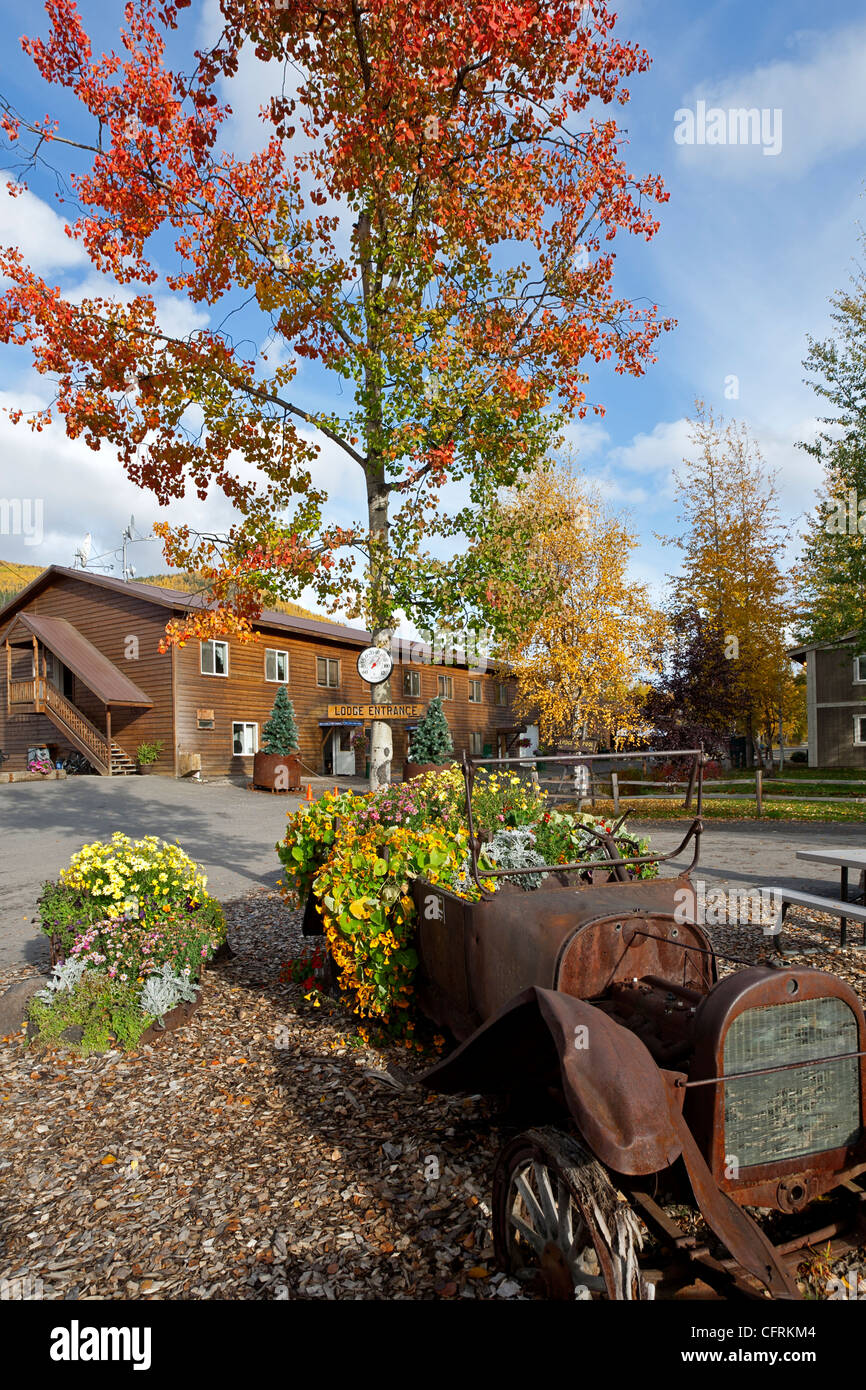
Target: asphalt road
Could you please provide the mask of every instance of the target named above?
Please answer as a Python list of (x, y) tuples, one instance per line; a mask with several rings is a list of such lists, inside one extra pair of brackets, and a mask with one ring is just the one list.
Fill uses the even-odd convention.
[(159, 777), (102, 777), (84, 776), (56, 782), (3, 784), (0, 788), (0, 966), (23, 961), (47, 962), (47, 942), (32, 923), (41, 884), (59, 873), (83, 844), (109, 837), (118, 829), (135, 839), (151, 834), (170, 841), (177, 839), (184, 851), (205, 868), (209, 891), (222, 901), (237, 897), (256, 887), (275, 885), (281, 869), (273, 846), (284, 831), (286, 814), (300, 803), (297, 796), (252, 792), (234, 783), (194, 783)]
[[(185, 851), (205, 868), (211, 893), (224, 901), (259, 887), (273, 887), (281, 871), (273, 846), (282, 833), (287, 812), (299, 805), (296, 797), (254, 793), (237, 784), (181, 782), (162, 777), (118, 778), (79, 777), (57, 782), (0, 785), (0, 965), (47, 960), (47, 945), (32, 923), (41, 882), (56, 876), (79, 847), (121, 829), (134, 839), (148, 834), (179, 842)], [(835, 892), (839, 875), (831, 869), (795, 860), (796, 849), (843, 844), (866, 848), (866, 826), (806, 823), (709, 821), (704, 829), (700, 865), (692, 877), (724, 889), (766, 884)], [(682, 837), (683, 824), (657, 823), (643, 827), (651, 836), (654, 848), (673, 849)], [(691, 860), (689, 853), (662, 870), (671, 874)]]

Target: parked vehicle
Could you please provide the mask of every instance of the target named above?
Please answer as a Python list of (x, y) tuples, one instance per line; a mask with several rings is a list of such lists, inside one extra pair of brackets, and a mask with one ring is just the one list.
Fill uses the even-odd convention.
[[(798, 1298), (795, 1269), (804, 1247), (820, 1242), (859, 1244), (866, 1148), (863, 1118), (866, 1085), (866, 1023), (858, 997), (846, 982), (817, 970), (768, 964), (717, 977), (718, 953), (694, 918), (694, 895), (689, 876), (699, 858), (702, 754), (693, 752), (699, 812), (671, 858), (694, 846), (690, 870), (671, 878), (631, 881), (611, 835), (603, 837), (608, 859), (594, 868), (595, 883), (570, 882), (562, 867), (548, 866), (560, 879), (532, 892), (504, 888), (472, 904), (429, 882), (416, 881), (421, 1006), (463, 1043), (423, 1078), (434, 1091), (511, 1092), (539, 1122), (504, 1147), (494, 1173), (493, 1225), (497, 1258), (512, 1274), (533, 1279), (552, 1297), (641, 1298), (672, 1294), (698, 1277), (721, 1293)], [(773, 1244), (747, 1208), (760, 1207), (792, 1217), (831, 1192), (841, 1199), (813, 1228)], [(705, 1235), (674, 1219), (664, 1207), (685, 1202), (704, 1220)], [(650, 1268), (641, 1246), (645, 1231), (670, 1255)], [(472, 783), (478, 763), (467, 758), (464, 768), (470, 829)], [(471, 860), (478, 881), (476, 839)]]
[[(719, 953), (695, 918), (695, 893), (689, 877), (700, 857), (703, 754), (688, 750), (698, 811), (677, 849), (651, 858), (661, 863), (693, 849), (690, 867), (671, 877), (636, 879), (632, 869), (649, 857), (621, 858), (612, 833), (596, 831), (604, 855), (592, 864), (548, 865), (545, 884), (528, 892), (508, 881), (526, 870), (478, 870), (482, 839), (472, 824), (471, 793), (477, 769), (518, 760), (463, 759), (471, 866), (482, 900), (470, 902), (438, 884), (416, 879), (412, 889), (418, 912), (416, 998), (429, 1017), (460, 1044), (420, 1080), (434, 1092), (501, 1093), (516, 1101), (530, 1125), (502, 1148), (493, 1173), (493, 1228), (497, 1259), (504, 1268), (555, 1298), (635, 1299), (672, 1296), (698, 1278), (724, 1296), (799, 1298), (796, 1269), (806, 1247), (833, 1242), (834, 1253), (860, 1244), (866, 1164), (866, 1019), (854, 989), (829, 973), (769, 962), (718, 977)], [(754, 1207), (769, 1210), (772, 1240), (755, 1218)], [(814, 1219), (808, 1210), (817, 1198), (830, 1198)], [(493, 876), (503, 881), (496, 893), (482, 887)]]

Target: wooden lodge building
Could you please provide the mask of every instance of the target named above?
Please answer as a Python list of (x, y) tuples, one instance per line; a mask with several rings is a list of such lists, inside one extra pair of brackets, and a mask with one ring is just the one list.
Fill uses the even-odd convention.
[[(256, 626), (257, 641), (192, 640), (161, 655), (157, 649), (168, 621), (192, 610), (201, 601), (188, 593), (52, 565), (0, 610), (0, 640), (4, 689), (0, 698), (0, 748), (5, 756), (3, 771), (25, 770), (30, 749), (47, 746), (55, 762), (78, 750), (102, 776), (133, 771), (139, 744), (161, 740), (163, 747), (153, 772), (179, 777), (200, 766), (203, 777), (248, 776), (279, 686), (286, 685), (295, 710), (304, 772), (340, 776), (366, 774), (364, 720), (336, 715), (335, 706), (369, 702), (369, 687), (356, 670), (357, 655), (369, 642), (369, 633), (347, 626), (266, 609)], [(430, 662), (429, 649), (411, 648), (412, 660), (395, 665), (390, 678), (392, 702), (425, 706), (440, 693), (457, 754), (513, 755), (522, 730), (513, 713), (513, 682), (489, 664), (485, 672)], [(409, 732), (410, 722), (390, 721), (394, 737), (394, 779), (399, 780)]]

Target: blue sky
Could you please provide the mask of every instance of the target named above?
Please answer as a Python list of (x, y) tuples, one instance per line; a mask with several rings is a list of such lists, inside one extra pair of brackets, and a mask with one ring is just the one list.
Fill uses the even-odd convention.
[[(760, 6), (735, 0), (697, 6), (684, 0), (626, 0), (618, 7), (620, 34), (645, 46), (653, 57), (651, 72), (631, 82), (632, 100), (619, 117), (629, 132), (632, 171), (661, 173), (671, 194), (652, 244), (617, 239), (619, 292), (656, 302), (679, 323), (660, 343), (658, 362), (638, 381), (598, 369), (591, 378), (591, 396), (606, 406), (606, 417), (570, 429), (580, 466), (598, 481), (613, 503), (626, 508), (642, 541), (631, 568), (661, 596), (664, 575), (675, 559), (654, 537), (675, 530), (671, 473), (688, 450), (687, 419), (697, 396), (717, 411), (746, 422), (770, 465), (777, 469), (784, 517), (793, 524), (815, 501), (816, 465), (795, 443), (814, 436), (819, 403), (802, 380), (807, 333), (820, 338), (829, 331), (829, 298), (846, 281), (857, 259), (866, 159), (866, 18), (860, 5), (838, 0), (819, 9), (803, 0), (768, 0)], [(131, 512), (141, 534), (163, 515), (151, 495), (132, 487), (107, 449), (97, 456), (56, 430), (35, 435), (0, 418), (0, 497), (44, 497), (44, 537), (38, 546), (14, 534), (0, 537), (1, 558), (34, 564), (69, 563), (85, 532), (92, 532), (94, 554), (115, 548)], [(22, 244), (39, 268), (70, 290), (95, 283), (92, 271), (62, 232), (51, 183), (34, 178), (29, 196), (12, 201), (0, 191), (0, 242)], [(43, 33), (47, 23), (34, 5), (23, 25), (21, 4), (0, 0), (2, 90), (24, 111), (64, 113), (17, 45), (20, 32)], [(766, 108), (779, 152), (765, 154), (761, 144), (678, 144), (676, 112), (705, 109)], [(229, 97), (235, 112), (232, 138), (242, 148), (255, 140), (262, 82), (253, 60), (243, 65)], [(0, 406), (41, 401), (46, 390), (23, 357), (7, 349), (1, 356)], [(321, 466), (335, 497), (335, 517), (347, 521), (361, 496), (351, 474), (332, 450), (325, 450)], [(122, 4), (85, 0), (81, 7), (99, 48), (110, 44)], [(194, 500), (171, 514), (212, 530), (228, 524), (228, 507), (218, 498), (203, 506)], [(215, 22), (216, 0), (201, 0), (187, 20), (185, 35), (204, 35)], [(181, 329), (203, 321), (202, 311), (165, 296), (163, 311)], [(138, 544), (134, 561), (140, 574), (164, 568), (158, 543)], [(332, 386), (311, 366), (298, 381), (315, 401), (328, 402)]]

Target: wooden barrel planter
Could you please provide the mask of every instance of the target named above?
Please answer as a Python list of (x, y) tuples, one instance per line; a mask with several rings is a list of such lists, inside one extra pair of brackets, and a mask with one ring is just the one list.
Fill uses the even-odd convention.
[(254, 755), (253, 778), (253, 786), (275, 792), (299, 791), (301, 787), (301, 765), (299, 756), (295, 754), (282, 755), (259, 752)]
[(454, 764), (450, 761), (445, 763), (416, 763), (406, 760), (403, 765), (403, 780), (406, 782), (430, 772), (436, 772), (443, 771)]

